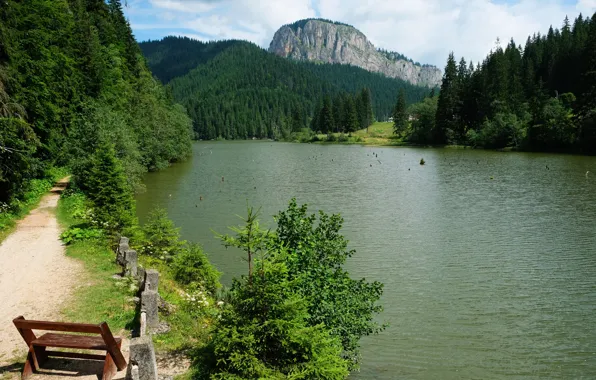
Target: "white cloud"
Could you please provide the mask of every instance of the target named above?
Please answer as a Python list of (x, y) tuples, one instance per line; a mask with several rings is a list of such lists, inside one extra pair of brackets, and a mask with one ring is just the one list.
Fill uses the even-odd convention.
[(454, 51), (457, 57), (463, 56), (476, 62), (483, 59), (494, 45), (498, 36), (505, 45), (512, 36), (518, 44), (524, 44), (527, 37), (536, 32), (545, 33), (550, 25), (559, 27), (567, 14), (571, 20), (581, 12), (590, 17), (596, 10), (596, 0), (579, 0), (573, 4), (566, 0), (452, 0), (221, 0), (145, 0), (145, 7), (141, 6), (141, 0), (133, 0), (135, 9), (130, 9), (129, 13), (134, 25), (146, 27), (147, 21), (143, 20), (147, 12), (152, 12), (158, 28), (163, 28), (164, 24), (174, 28), (185, 28), (187, 35), (194, 33), (210, 36), (215, 39), (234, 38), (251, 40), (267, 48), (274, 33), (281, 25), (309, 17), (320, 17), (350, 23), (365, 33), (376, 46), (402, 53), (418, 61), (443, 66), (449, 52)]
[(149, 2), (156, 8), (168, 9), (174, 11), (189, 12), (198, 13), (211, 11), (217, 7), (217, 4), (213, 2), (209, 2), (188, 0), (184, 1), (178, 0), (150, 0)]
[(592, 14), (596, 9), (596, 0), (579, 0), (577, 4), (577, 8), (578, 10), (587, 14)]

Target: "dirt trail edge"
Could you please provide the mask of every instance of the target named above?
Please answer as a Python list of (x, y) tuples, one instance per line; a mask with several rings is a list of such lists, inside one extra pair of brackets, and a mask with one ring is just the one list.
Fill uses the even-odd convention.
[(0, 246), (0, 364), (8, 364), (14, 357), (23, 355), (27, 350), (25, 343), (12, 323), (12, 319), (20, 315), (28, 319), (52, 320), (60, 317), (60, 313), (79, 281), (79, 277), (84, 271), (83, 266), (75, 260), (65, 256), (65, 250), (59, 238), (61, 230), (56, 218), (55, 212), (61, 192), (68, 182), (68, 177), (58, 182), (51, 192), (42, 198), (38, 207), (30, 212), (23, 220), (19, 221), (15, 230)]

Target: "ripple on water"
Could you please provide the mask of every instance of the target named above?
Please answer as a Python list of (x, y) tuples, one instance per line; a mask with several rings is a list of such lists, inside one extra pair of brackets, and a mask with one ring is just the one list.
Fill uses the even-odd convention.
[[(263, 224), (272, 225), (269, 217), (285, 207), (291, 196), (327, 212), (340, 212), (345, 219), (344, 232), (357, 253), (347, 265), (352, 274), (385, 283), (383, 320), (391, 324), (383, 334), (362, 339), (362, 371), (350, 377), (356, 379), (544, 379), (596, 378), (596, 256), (596, 176), (585, 178), (585, 171), (596, 172), (596, 157), (437, 149), (389, 148), (349, 146), (316, 146), (305, 144), (254, 143), (199, 143), (194, 146), (197, 153), (208, 147), (213, 153), (146, 177), (147, 192), (138, 197), (138, 208), (141, 219), (154, 203), (165, 205), (186, 239), (202, 242), (212, 261), (225, 273), (224, 282), (246, 270), (238, 251), (226, 250), (213, 238), (212, 230), (224, 232), (228, 226), (240, 223), (235, 214), (244, 214), (247, 200), (253, 205), (262, 206)], [(381, 165), (369, 154), (373, 151), (383, 157)], [(200, 193), (206, 198), (195, 207), (196, 199)], [(427, 165), (418, 165), (423, 156)]]

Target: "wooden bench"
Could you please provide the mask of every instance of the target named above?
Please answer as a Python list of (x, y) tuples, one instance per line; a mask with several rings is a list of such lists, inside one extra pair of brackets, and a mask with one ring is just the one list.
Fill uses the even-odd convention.
[[(125, 370), (127, 363), (121, 351), (122, 338), (113, 336), (106, 322), (95, 324), (68, 323), (26, 320), (22, 315), (12, 321), (29, 347), (29, 351), (22, 374), (22, 379), (26, 379), (39, 369), (42, 364), (50, 357), (77, 358), (104, 361), (103, 374), (102, 380), (111, 380), (118, 370)], [(100, 355), (71, 352), (51, 351), (46, 349), (50, 347), (106, 351), (106, 356)], [(84, 333), (101, 335), (97, 337), (82, 335), (46, 333), (38, 337), (31, 330), (37, 330)]]

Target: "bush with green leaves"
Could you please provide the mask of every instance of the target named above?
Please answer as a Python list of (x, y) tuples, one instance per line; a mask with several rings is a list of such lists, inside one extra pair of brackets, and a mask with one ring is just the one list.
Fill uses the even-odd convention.
[(63, 242), (67, 245), (74, 243), (74, 242), (91, 239), (97, 239), (103, 237), (104, 235), (102, 230), (94, 228), (88, 228), (72, 227), (63, 232), (60, 237)]
[(244, 277), (235, 280), (231, 290), (231, 304), (224, 307), (221, 317), (216, 325), (210, 342), (199, 357), (196, 378), (201, 379), (323, 379), (336, 380), (345, 379), (349, 373), (347, 361), (341, 357), (342, 347), (338, 338), (331, 335), (324, 325), (310, 326), (307, 301), (295, 292), (284, 257), (287, 252), (281, 251), (274, 255), (275, 259), (256, 260), (254, 274), (250, 277)]
[(144, 236), (144, 240), (141, 249), (141, 253), (170, 262), (181, 250), (185, 242), (180, 240), (180, 235), (179, 228), (176, 228), (172, 220), (168, 219), (167, 210), (157, 207), (149, 213), (148, 219), (142, 228)]
[(133, 225), (135, 221), (135, 203), (132, 190), (126, 178), (122, 164), (116, 156), (113, 144), (101, 144), (85, 165), (78, 167), (75, 173), (75, 182), (87, 196), (93, 206), (93, 213), (98, 227), (106, 230), (111, 234)]
[(290, 282), (295, 292), (306, 299), (308, 307), (308, 323), (312, 326), (323, 324), (330, 329), (332, 335), (339, 338), (344, 350), (343, 354), (350, 362), (350, 369), (356, 369), (359, 358), (358, 350), (360, 337), (381, 332), (385, 327), (375, 321), (375, 316), (383, 310), (378, 302), (383, 292), (383, 284), (377, 281), (368, 282), (364, 279), (353, 279), (343, 267), (347, 259), (355, 254), (354, 250), (347, 250), (348, 241), (340, 234), (343, 220), (339, 214), (329, 215), (320, 210), (319, 214), (309, 214), (307, 205), (298, 206), (295, 199), (291, 199), (287, 210), (281, 212), (276, 216), (277, 228), (276, 233), (269, 243), (269, 249), (273, 252), (279, 252), (283, 246), (290, 252), (284, 258), (288, 270)]
[(222, 286), (219, 282), (220, 273), (212, 266), (200, 245), (189, 243), (182, 248), (174, 258), (171, 267), (173, 271), (175, 280), (184, 285), (189, 285), (193, 284), (213, 294)]
[(514, 114), (505, 112), (503, 113), (497, 113), (494, 118), (485, 120), (480, 131), (476, 133), (468, 134), (468, 138), (472, 138), (471, 143), (475, 145), (487, 148), (503, 148), (511, 146), (515, 147), (519, 147), (525, 139), (528, 122), (531, 116), (526, 113), (523, 118), (519, 118)]
[(248, 275), (235, 280), (221, 318), (214, 328), (213, 340), (201, 351), (197, 361), (200, 379), (224, 379), (269, 378), (276, 379), (344, 379), (351, 370), (357, 369), (359, 340), (363, 336), (380, 332), (384, 328), (373, 319), (382, 309), (378, 302), (382, 292), (382, 283), (352, 279), (342, 267), (346, 260), (356, 252), (347, 250), (347, 242), (339, 232), (343, 221), (339, 215), (307, 215), (307, 205), (298, 206), (293, 198), (287, 210), (279, 213), (276, 218), (278, 226), (275, 233), (260, 230), (257, 214), (250, 207), (244, 226), (232, 228), (236, 235), (218, 235), (224, 244), (242, 249), (247, 253)]

